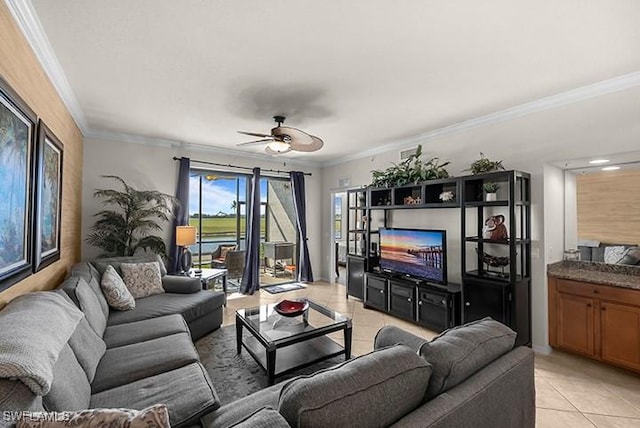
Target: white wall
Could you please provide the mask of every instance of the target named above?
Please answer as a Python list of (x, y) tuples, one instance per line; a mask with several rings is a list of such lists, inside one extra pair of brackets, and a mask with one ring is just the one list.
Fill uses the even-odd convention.
[[(299, 170), (312, 173), (312, 177), (306, 177), (307, 203), (308, 242), (312, 265), (316, 277), (321, 275), (321, 215), (320, 202), (322, 175), (321, 169), (280, 162), (272, 162), (244, 157), (223, 155), (209, 151), (198, 151), (178, 147), (147, 145), (125, 142), (100, 140), (88, 138), (84, 142), (84, 163), (83, 174), (82, 235), (83, 239), (82, 252), (82, 259), (90, 259), (99, 255), (100, 250), (87, 244), (84, 240), (95, 221), (93, 215), (101, 209), (100, 200), (93, 197), (94, 190), (100, 188), (109, 188), (115, 185), (112, 181), (100, 178), (101, 175), (118, 175), (130, 184), (137, 187), (156, 190), (174, 195), (177, 187), (178, 163), (171, 158), (185, 156), (197, 160), (251, 167), (269, 168), (283, 170)], [(169, 241), (172, 227), (168, 224), (165, 229), (165, 242)]]
[(576, 174), (571, 171), (564, 171), (564, 181), (565, 185), (564, 192), (565, 199), (564, 204), (565, 210), (564, 214), (565, 236), (565, 249), (576, 249), (578, 240), (577, 223), (577, 189)]

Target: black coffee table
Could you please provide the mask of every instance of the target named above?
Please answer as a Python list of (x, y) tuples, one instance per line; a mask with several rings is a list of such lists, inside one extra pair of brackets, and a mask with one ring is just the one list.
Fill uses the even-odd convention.
[[(346, 360), (351, 358), (352, 324), (349, 318), (309, 299), (309, 309), (302, 315), (290, 318), (279, 315), (274, 309), (275, 304), (264, 305), (257, 307), (241, 309), (236, 312), (236, 324), (237, 352), (240, 353), (243, 346), (267, 373), (269, 385), (273, 385), (276, 378), (296, 370), (336, 356), (344, 354)], [(327, 334), (342, 330), (344, 334), (344, 347), (333, 341)], [(242, 336), (244, 327), (251, 334)]]

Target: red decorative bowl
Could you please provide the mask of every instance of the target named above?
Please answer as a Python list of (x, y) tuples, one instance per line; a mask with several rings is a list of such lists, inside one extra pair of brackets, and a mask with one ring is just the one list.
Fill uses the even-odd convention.
[(299, 300), (284, 300), (275, 305), (274, 310), (279, 314), (286, 317), (294, 317), (300, 315), (309, 308), (309, 302), (305, 299), (301, 299)]

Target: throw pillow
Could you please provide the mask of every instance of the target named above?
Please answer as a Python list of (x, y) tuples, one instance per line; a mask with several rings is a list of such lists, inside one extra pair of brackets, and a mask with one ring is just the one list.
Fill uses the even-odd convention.
[(233, 246), (221, 246), (220, 256), (219, 258), (223, 260), (225, 259), (228, 252), (233, 251), (237, 248), (236, 247), (235, 245)]
[(121, 274), (120, 265), (122, 263), (131, 263), (154, 262), (158, 262), (162, 276), (166, 276), (167, 272), (162, 256), (155, 254), (140, 254), (142, 255), (128, 256), (123, 256), (103, 258), (96, 259), (90, 262), (100, 274), (104, 274), (107, 266), (112, 265), (120, 275)]
[(488, 317), (486, 318), (447, 330), (429, 342), (424, 343), (418, 353), (433, 366), (433, 372), (426, 395), (427, 401), (457, 385), (499, 357), (510, 351), (515, 343), (516, 333), (506, 326)]
[(389, 426), (406, 414), (418, 407), (423, 401), (432, 371), (431, 366), (405, 345), (395, 345), (388, 348), (384, 348), (348, 361), (332, 368), (320, 371), (310, 376), (301, 376), (292, 380), (283, 387), (280, 393), (278, 411), (292, 427), (320, 428), (333, 426), (338, 427), (360, 426), (365, 427)]
[(108, 426), (113, 427), (146, 428), (170, 428), (168, 410), (165, 404), (157, 404), (141, 410), (121, 409), (92, 409), (73, 412), (48, 413), (44, 412), (24, 412), (17, 423), (17, 428), (47, 428), (70, 427), (80, 427), (95, 428)]
[(620, 262), (624, 256), (626, 251), (626, 247), (622, 246), (606, 246), (604, 252), (604, 262), (611, 264), (616, 264)]
[(108, 303), (113, 309), (124, 311), (134, 309), (135, 307), (135, 301), (122, 279), (111, 265), (108, 265), (101, 279), (101, 287)]
[(124, 283), (134, 298), (141, 298), (163, 293), (162, 280), (158, 262), (148, 262), (146, 263), (122, 263), (120, 266), (123, 276)]
[(640, 247), (629, 247), (626, 251), (621, 259), (617, 264), (630, 265), (635, 265), (640, 264)]

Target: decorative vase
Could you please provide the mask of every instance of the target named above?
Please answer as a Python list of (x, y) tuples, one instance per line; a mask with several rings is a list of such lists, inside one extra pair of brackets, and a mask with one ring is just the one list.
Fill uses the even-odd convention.
[(485, 200), (488, 201), (496, 201), (497, 199), (497, 194), (495, 193), (486, 193)]

